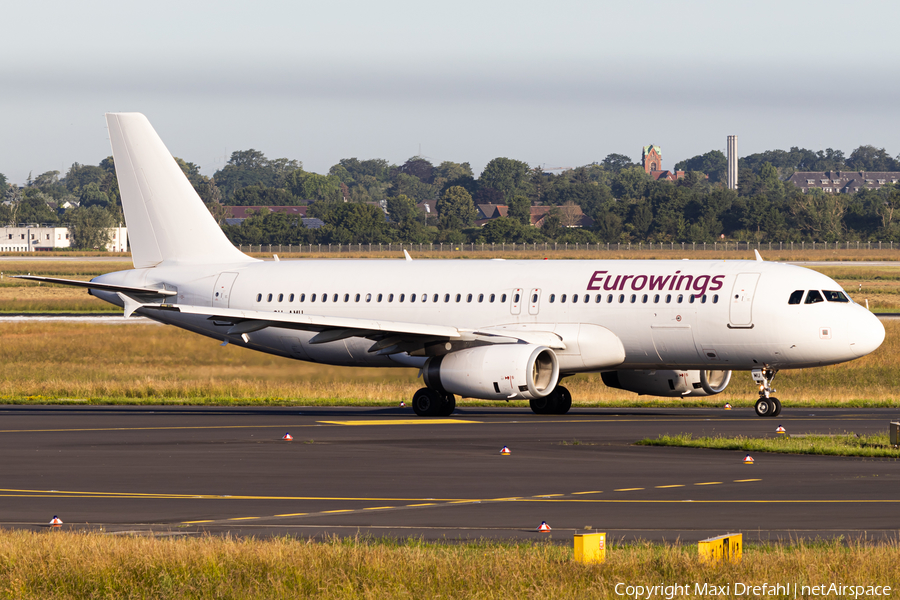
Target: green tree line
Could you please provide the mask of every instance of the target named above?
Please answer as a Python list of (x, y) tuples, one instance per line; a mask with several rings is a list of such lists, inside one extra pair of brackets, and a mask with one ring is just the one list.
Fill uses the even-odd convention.
[[(270, 159), (255, 149), (234, 152), (226, 165), (211, 177), (200, 174), (197, 164), (175, 159), (232, 242), (239, 244), (381, 243), (394, 242), (418, 243), (645, 242), (710, 242), (719, 239), (750, 241), (900, 240), (896, 208), (900, 207), (900, 187), (888, 185), (851, 194), (805, 193), (786, 180), (796, 171), (900, 171), (900, 162), (882, 149), (862, 145), (847, 156), (839, 150), (814, 151), (801, 148), (768, 151), (743, 157), (739, 163), (739, 190), (724, 188), (726, 157), (717, 149), (677, 163), (674, 169), (687, 171), (679, 181), (655, 181), (625, 154), (611, 154), (599, 162), (554, 174), (512, 158), (495, 157), (476, 178), (469, 163), (446, 161), (436, 164), (418, 155), (397, 166), (383, 159), (343, 158), (325, 174), (307, 172), (300, 161), (286, 158)], [(73, 164), (63, 178), (57, 170), (31, 178), (23, 188), (12, 186), (0, 175), (4, 201), (0, 206), (0, 222), (11, 224), (27, 222), (60, 223), (88, 230), (121, 222), (123, 214), (111, 156), (96, 166)], [(228, 206), (273, 206), (308, 206), (306, 216), (320, 219), (325, 225), (307, 229), (295, 215), (263, 212), (233, 226), (223, 224)], [(476, 204), (508, 205), (507, 215), (476, 226)], [(550, 208), (540, 228), (530, 225), (533, 205)], [(578, 208), (593, 221), (591, 227), (575, 227)]]

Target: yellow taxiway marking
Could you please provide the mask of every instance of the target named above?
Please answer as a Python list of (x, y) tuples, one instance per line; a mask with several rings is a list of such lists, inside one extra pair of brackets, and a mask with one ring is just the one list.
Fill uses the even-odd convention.
[(214, 430), (237, 429), (257, 429), (276, 428), (274, 429), (288, 428), (315, 427), (315, 424), (283, 424), (281, 425), (238, 425), (230, 426), (226, 425), (218, 426), (166, 426), (144, 427), (124, 427), (102, 428), (71, 428), (49, 429), (32, 429), (0, 430), (0, 433), (29, 433), (52, 432), (56, 433), (63, 432), (89, 432), (142, 431), (173, 430)]
[[(311, 500), (334, 501), (389, 502), (407, 502), (421, 500), (421, 498), (373, 497), (323, 497), (301, 496), (263, 496), (241, 495), (191, 494), (166, 494), (118, 492), (102, 492), (80, 491), (54, 490), (0, 489), (0, 497), (30, 497), (36, 495), (40, 497), (79, 497), (102, 498), (166, 499), (263, 500)], [(465, 502), (480, 501), (480, 499), (440, 498), (428, 498), (437, 502), (445, 502), (460, 501)]]
[(318, 423), (327, 424), (349, 426), (376, 425), (410, 425), (433, 424), (467, 424), (480, 423), (475, 421), (456, 419), (384, 419), (380, 420), (364, 420), (342, 421), (318, 421)]
[(563, 494), (545, 494), (541, 495), (537, 495), (533, 496), (535, 498), (541, 498), (560, 497), (565, 495)]
[(645, 489), (646, 488), (642, 488), (639, 487), (635, 488), (625, 488), (612, 490), (618, 492), (633, 491), (637, 491)]
[(424, 503), (420, 504), (411, 504), (405, 506), (412, 507), (431, 506), (433, 506), (437, 503)]
[(181, 523), (183, 524), (194, 524), (207, 523), (214, 522), (214, 520), (199, 520), (195, 521), (185, 521)]
[(583, 491), (581, 492), (577, 492), (571, 493), (574, 495), (593, 494), (604, 493), (601, 491)]
[(334, 513), (338, 513), (353, 512), (353, 510), (351, 509), (343, 509), (339, 510), (321, 511), (323, 514)]
[(286, 517), (303, 516), (309, 514), (307, 513), (293, 513), (289, 514), (284, 514), (274, 515), (277, 517)]
[(733, 480), (733, 482), (750, 482), (763, 481), (760, 479), (744, 479), (740, 480)]
[(670, 488), (685, 487), (685, 485), (683, 484), (672, 484), (674, 485), (670, 485), (656, 486), (655, 487), (659, 489)]
[(255, 516), (251, 516), (249, 517), (245, 517), (231, 518), (225, 519), (231, 521), (248, 520), (252, 520), (262, 518), (260, 517)]
[(389, 509), (396, 508), (392, 506), (383, 506), (381, 507), (368, 507), (363, 509), (366, 510), (376, 510)]
[(698, 483), (692, 484), (696, 486), (714, 485), (718, 484), (722, 484), (724, 482), (703, 482), (702, 483)]

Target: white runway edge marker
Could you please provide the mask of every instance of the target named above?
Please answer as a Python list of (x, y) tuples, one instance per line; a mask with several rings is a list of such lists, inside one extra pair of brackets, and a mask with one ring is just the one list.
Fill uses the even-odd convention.
[(551, 531), (551, 527), (545, 522), (547, 521), (542, 521), (541, 525), (537, 528), (537, 531), (542, 532), (549, 532)]

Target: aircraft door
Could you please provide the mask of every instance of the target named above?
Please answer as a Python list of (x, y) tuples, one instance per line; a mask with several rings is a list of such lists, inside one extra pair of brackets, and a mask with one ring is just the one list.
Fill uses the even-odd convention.
[(729, 313), (730, 323), (729, 327), (748, 328), (752, 327), (752, 305), (755, 292), (760, 275), (759, 273), (739, 273), (734, 284), (730, 299), (730, 311)]
[(219, 276), (214, 287), (212, 298), (212, 306), (220, 308), (229, 308), (232, 287), (239, 273), (232, 272), (222, 272)]
[(529, 314), (533, 315), (537, 315), (539, 312), (539, 308), (541, 292), (540, 288), (535, 288), (530, 291), (528, 300), (529, 302)]
[(521, 312), (521, 308), (523, 300), (523, 288), (517, 288), (512, 291), (510, 300), (510, 304), (511, 314), (515, 315), (519, 315)]

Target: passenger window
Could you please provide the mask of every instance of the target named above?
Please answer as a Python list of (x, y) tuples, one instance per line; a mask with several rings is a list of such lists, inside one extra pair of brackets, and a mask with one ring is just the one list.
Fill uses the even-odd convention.
[(619, 297), (619, 303), (624, 303), (625, 299), (625, 295), (624, 294), (620, 294)]
[(382, 302), (383, 296), (382, 294), (378, 294), (377, 298), (377, 302)]
[(584, 303), (589, 303), (590, 299), (589, 294), (585, 294), (583, 300)]
[(701, 296), (701, 303), (704, 304), (706, 303), (707, 299), (707, 295), (705, 294)]
[(444, 298), (444, 302), (447, 303), (450, 301), (450, 294), (445, 294)]
[(289, 295), (289, 302), (293, 302), (295, 297), (295, 296), (293, 293)]
[(804, 291), (802, 290), (797, 290), (792, 292), (789, 298), (788, 305), (797, 305), (801, 304), (802, 299)]
[(405, 294), (400, 294), (399, 298), (399, 302), (404, 302), (405, 296)]
[(565, 303), (567, 298), (567, 296), (566, 294), (562, 294), (560, 298), (561, 303)]
[(305, 293), (302, 293), (300, 296), (299, 300), (301, 303), (305, 301)]
[(484, 298), (484, 294), (479, 294), (478, 298), (478, 302), (481, 303), (483, 302)]
[(577, 294), (573, 294), (572, 299), (572, 303), (577, 303), (578, 301), (578, 296)]
[(316, 300), (316, 294), (312, 294), (311, 297), (311, 302), (315, 302)]
[(667, 293), (665, 300), (666, 303), (671, 303), (672, 295), (668, 294)]
[(338, 294), (336, 293), (334, 294), (333, 295), (333, 299), (332, 297), (333, 302), (337, 302), (338, 300)]
[(642, 295), (642, 303), (647, 303), (648, 299), (648, 295), (647, 294), (643, 294), (645, 295)]
[(819, 291), (815, 290), (810, 290), (805, 301), (805, 304), (812, 304), (821, 302), (825, 301)]
[(328, 294), (326, 293), (325, 292), (322, 296), (322, 302), (327, 302), (328, 300)]
[(455, 300), (458, 304), (460, 302), (462, 297), (461, 294), (456, 294)]
[(355, 302), (359, 302), (361, 298), (361, 296), (358, 292), (355, 296)]
[(680, 293), (677, 297), (677, 303), (682, 303), (683, 301), (683, 295), (681, 294)]
[(345, 294), (344, 297), (344, 301), (345, 303), (349, 301), (349, 294)]
[(655, 295), (654, 296), (654, 303), (659, 303), (660, 297), (660, 296), (661, 295), (657, 294)]
[(630, 297), (630, 301), (631, 303), (635, 303), (636, 299), (636, 294), (632, 294)]
[(507, 295), (506, 294), (502, 294), (501, 297), (501, 303), (505, 303), (507, 299)]
[(371, 302), (372, 298), (372, 294), (370, 293), (369, 292), (366, 296), (366, 301), (367, 303)]
[(532, 297), (532, 301), (531, 299), (532, 304), (536, 304), (538, 300), (538, 296), (537, 294), (533, 294)]
[(433, 297), (433, 302), (436, 303), (439, 301), (439, 296), (438, 294), (434, 294)]
[(692, 293), (689, 297), (689, 303), (694, 303), (695, 299), (695, 295), (693, 294)]
[(718, 302), (719, 297), (717, 293), (716, 295), (713, 295), (713, 299), (712, 301), (714, 304)]
[(283, 302), (284, 295), (282, 294), (284, 293), (280, 293), (278, 296), (278, 302)]
[(495, 294), (490, 294), (489, 301), (491, 303), (493, 303), (495, 300)]
[(267, 296), (267, 301), (270, 302), (273, 300), (273, 294), (269, 293)]
[(394, 294), (389, 294), (388, 297), (388, 301), (389, 303), (393, 302), (394, 298)]
[[(410, 297), (410, 302), (413, 303), (416, 301), (416, 294), (411, 294)], [(401, 300), (402, 302), (402, 298), (401, 296)]]
[(262, 298), (262, 294), (261, 293), (257, 295), (257, 302), (261, 302)]
[(849, 302), (849, 300), (843, 292), (839, 291), (822, 291), (827, 301), (832, 302)]
[(555, 302), (555, 294), (550, 294), (549, 299), (550, 304)]
[(610, 303), (614, 302), (613, 301), (613, 295), (611, 294), (609, 294), (607, 298), (607, 302)]
[(472, 294), (468, 294), (467, 297), (467, 302), (470, 303), (472, 302), (473, 296)]
[(597, 294), (595, 298), (595, 303), (601, 303), (602, 301), (602, 296), (601, 294)]
[(514, 303), (519, 303), (520, 301), (520, 294), (518, 293), (516, 293), (514, 297)]

